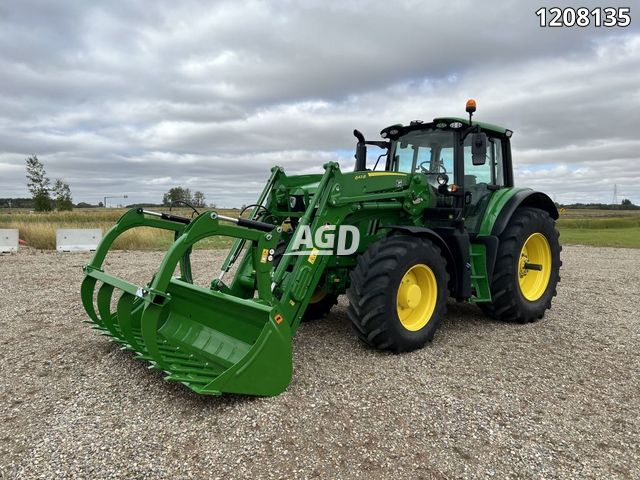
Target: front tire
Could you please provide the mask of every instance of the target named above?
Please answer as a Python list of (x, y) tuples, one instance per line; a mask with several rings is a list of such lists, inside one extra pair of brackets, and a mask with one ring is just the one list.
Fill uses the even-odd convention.
[(547, 212), (534, 208), (519, 208), (514, 214), (500, 238), (496, 264), (491, 285), (492, 303), (478, 303), (485, 314), (495, 319), (506, 321), (522, 323), (532, 322), (542, 318), (551, 305), (552, 298), (556, 295), (557, 284), (560, 280), (559, 269), (562, 263), (560, 259), (561, 246), (559, 242), (559, 234), (554, 221)]
[(333, 306), (337, 304), (338, 300), (337, 294), (327, 293), (318, 287), (312, 296), (302, 318), (303, 321), (308, 321), (325, 318), (330, 312)]
[(380, 349), (387, 349), (397, 353), (421, 348), (432, 339), (445, 313), (447, 298), (448, 275), (445, 261), (438, 247), (428, 240), (419, 237), (393, 236), (384, 238), (373, 244), (358, 258), (357, 264), (351, 273), (351, 283), (347, 293), (349, 301), (348, 316), (359, 338), (370, 346)]

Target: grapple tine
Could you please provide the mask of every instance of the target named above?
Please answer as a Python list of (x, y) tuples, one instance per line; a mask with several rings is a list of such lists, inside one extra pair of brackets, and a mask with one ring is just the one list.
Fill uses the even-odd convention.
[(92, 277), (86, 276), (83, 281), (81, 285), (81, 297), (82, 303), (86, 311), (90, 318), (96, 325), (100, 327), (104, 327), (104, 325), (98, 316), (95, 310), (94, 305), (94, 298), (93, 298), (95, 287), (97, 280)]
[(103, 324), (107, 328), (110, 333), (119, 338), (120, 336), (114, 325), (113, 319), (113, 315), (111, 311), (111, 300), (114, 288), (111, 284), (103, 283), (98, 292), (97, 299), (98, 311)]
[(145, 354), (146, 350), (136, 339), (133, 332), (133, 326), (134, 317), (136, 314), (140, 315), (142, 305), (139, 304), (143, 301), (136, 302), (136, 297), (124, 291), (117, 304), (117, 319), (122, 336), (135, 351), (141, 354)]
[(141, 331), (144, 344), (149, 355), (160, 368), (166, 370), (168, 369), (168, 363), (165, 359), (158, 345), (158, 328), (161, 319), (164, 320), (167, 316), (169, 312), (168, 308), (151, 303), (143, 309), (141, 320)]

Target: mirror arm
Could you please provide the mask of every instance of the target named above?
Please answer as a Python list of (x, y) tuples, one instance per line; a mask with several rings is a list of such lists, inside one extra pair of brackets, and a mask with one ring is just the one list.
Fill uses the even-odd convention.
[(387, 141), (365, 141), (364, 143), (367, 145), (371, 145), (376, 146), (380, 148), (387, 149), (391, 148), (390, 147), (391, 142)]
[(477, 125), (472, 125), (468, 127), (464, 130), (462, 136), (461, 134), (461, 138), (460, 143), (463, 144), (467, 136), (471, 133), (478, 133), (482, 132), (480, 126), (476, 124)]

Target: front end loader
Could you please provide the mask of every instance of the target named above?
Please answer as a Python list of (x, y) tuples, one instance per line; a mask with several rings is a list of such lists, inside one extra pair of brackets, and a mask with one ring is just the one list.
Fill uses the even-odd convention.
[[(357, 131), (356, 163), (353, 172), (342, 172), (337, 163), (325, 163), (323, 174), (288, 176), (281, 167), (272, 167), (270, 179), (248, 215), (232, 218), (208, 210), (190, 218), (138, 208), (131, 209), (108, 231), (85, 270), (81, 291), (82, 302), (93, 327), (165, 374), (167, 380), (180, 382), (199, 394), (235, 393), (266, 396), (277, 395), (286, 389), (292, 377), (292, 338), (302, 320), (325, 315), (344, 292), (349, 300), (348, 315), (356, 333), (368, 346), (399, 352), (420, 348), (430, 341), (445, 313), (448, 298), (474, 303), (492, 318), (525, 323), (541, 318), (550, 306), (559, 280), (560, 246), (555, 221), (559, 214), (547, 194), (513, 186), (510, 141), (512, 132), (499, 126), (471, 121), (476, 103), (467, 103), (468, 119), (448, 117), (388, 127), (381, 131), (382, 141), (368, 141)], [(126, 231), (140, 226), (174, 231), (175, 239), (149, 283), (140, 286), (110, 275), (102, 266), (113, 240)], [(207, 288), (193, 284), (189, 255), (198, 242), (212, 236), (234, 237), (235, 241), (222, 266)], [(383, 152), (373, 166), (367, 164), (367, 148), (374, 146)]]

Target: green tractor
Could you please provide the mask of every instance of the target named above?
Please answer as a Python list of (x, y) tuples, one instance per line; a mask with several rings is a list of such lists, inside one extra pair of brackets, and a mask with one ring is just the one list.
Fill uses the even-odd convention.
[[(398, 353), (420, 348), (432, 339), (445, 313), (448, 298), (476, 303), (485, 314), (499, 320), (524, 323), (542, 318), (556, 293), (561, 261), (556, 206), (546, 194), (514, 186), (510, 145), (511, 131), (495, 125), (472, 121), (476, 101), (467, 102), (468, 118), (437, 118), (430, 122), (414, 121), (407, 125), (393, 125), (381, 131), (382, 141), (366, 141), (358, 130), (354, 172), (342, 172), (335, 162), (324, 164), (324, 174), (288, 176), (281, 167), (274, 167), (265, 188), (247, 215), (233, 218), (209, 210), (190, 218), (138, 208), (129, 210), (105, 236), (85, 270), (80, 297), (94, 327), (155, 368), (167, 373), (166, 380), (181, 382), (197, 393), (218, 395), (224, 392), (269, 396), (284, 392), (292, 377), (292, 338), (302, 320), (325, 315), (345, 292), (349, 301), (348, 316), (358, 337), (369, 346)], [(149, 284), (139, 286), (104, 272), (103, 261), (116, 236), (135, 227), (153, 227), (175, 232), (175, 240)], [(236, 239), (219, 273), (207, 288), (193, 284), (189, 256), (196, 243), (210, 236), (227, 236)], [(376, 163), (367, 165), (367, 146), (383, 150)]]

